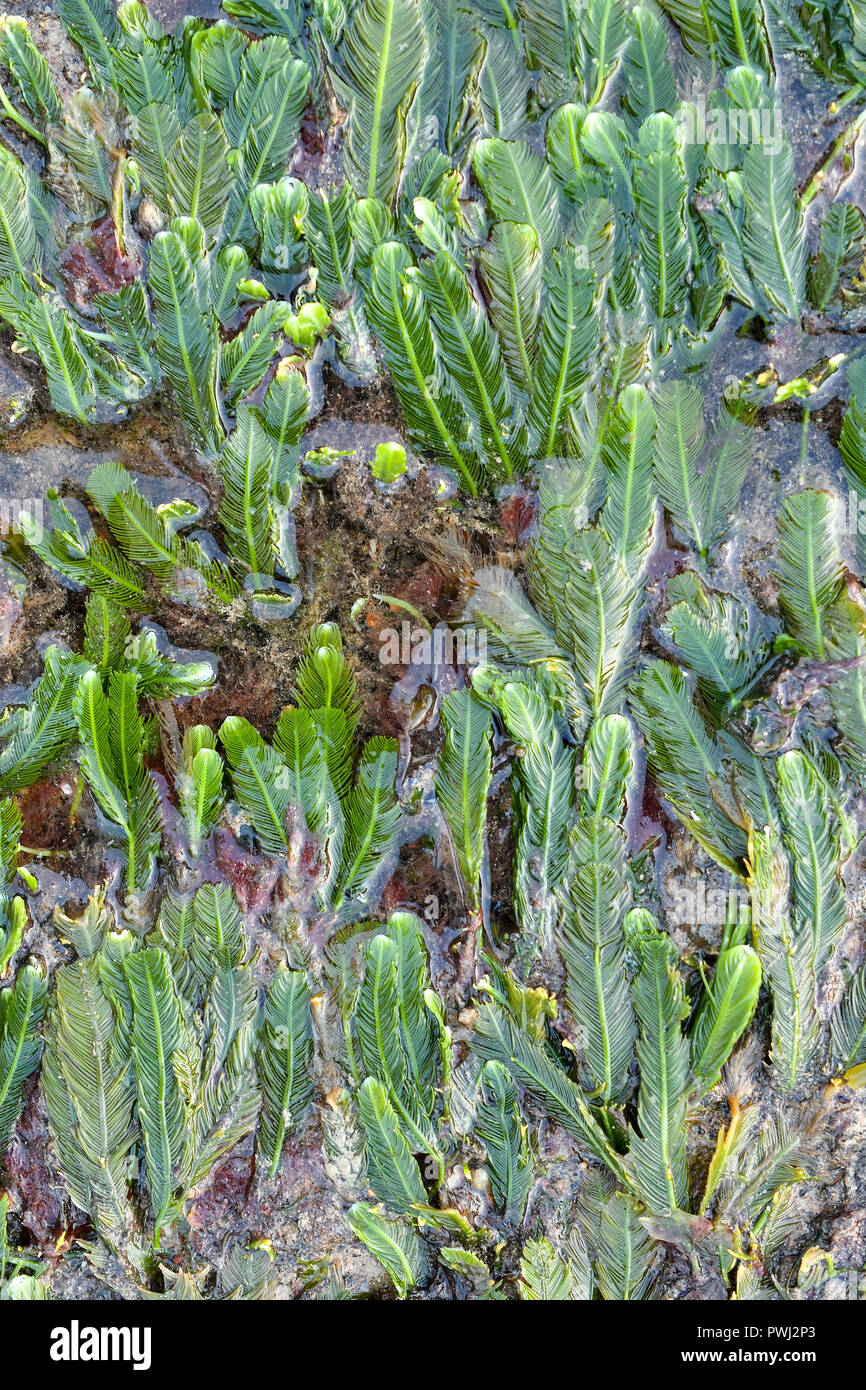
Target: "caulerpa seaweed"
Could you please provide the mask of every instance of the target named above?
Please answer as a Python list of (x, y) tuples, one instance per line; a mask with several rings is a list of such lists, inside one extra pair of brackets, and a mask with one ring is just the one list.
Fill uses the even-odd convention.
[[(866, 377), (856, 338), (864, 317), (866, 222), (848, 180), (866, 108), (866, 15), (860, 1), (733, 0), (733, 4), (461, 0), (225, 0), (225, 19), (185, 18), (171, 34), (136, 0), (55, 0), (89, 76), (79, 91), (62, 90), (24, 18), (0, 17), (0, 317), (57, 415), (92, 435), (157, 403), (178, 415), (206, 503), (99, 454), (82, 489), (54, 487), (8, 540), (9, 562), (66, 591), (73, 638), (42, 645), (37, 679), (6, 697), (0, 728), (0, 1129), (7, 1148), (37, 1094), (62, 1199), (88, 1229), (76, 1257), (121, 1297), (270, 1297), (296, 1256), (253, 1222), (209, 1276), (197, 1243), (212, 1188), (239, 1163), (258, 1212), (295, 1198), (296, 1173), (312, 1153), (340, 1229), (304, 1280), (322, 1298), (357, 1295), (328, 1260), (341, 1240), (365, 1248), (373, 1287), (407, 1299), (664, 1300), (670, 1271), (686, 1252), (695, 1298), (820, 1296), (835, 1269), (798, 1212), (798, 1182), (820, 1169), (824, 1109), (866, 1066), (866, 985), (850, 917), (866, 750), (866, 659), (860, 506), (866, 493)], [(412, 495), (442, 533), (417, 548), (448, 574), (422, 613), (417, 593), (353, 592), (320, 605), (315, 553), (298, 556), (296, 517), (344, 524), (327, 488), (348, 452), (307, 438), (335, 385), (364, 392), (388, 381), (401, 422), (354, 477), (375, 519)], [(367, 695), (358, 615), (372, 600), (482, 634), (484, 660), (429, 668), (435, 738), (421, 751)], [(29, 798), (61, 774), (101, 850), (83, 901), (54, 908), (50, 960), (43, 959), (40, 862)], [(178, 644), (200, 616), (253, 653), (278, 630), (280, 697), (259, 719), (212, 659)], [(794, 77), (826, 125), (818, 163), (785, 111)], [(8, 1252), (3, 1206), (3, 1269), (20, 1298), (46, 1295), (41, 1261)], [(772, 529), (751, 547), (741, 518), (765, 505), (773, 469)], [(425, 910), (420, 861), (448, 915)], [(823, 409), (837, 392), (844, 400), (840, 429)], [(710, 1152), (693, 1141), (696, 1120), (713, 1131)]]

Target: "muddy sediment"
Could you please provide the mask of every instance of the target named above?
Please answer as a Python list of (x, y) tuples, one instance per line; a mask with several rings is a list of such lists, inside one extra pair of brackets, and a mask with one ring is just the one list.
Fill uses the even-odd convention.
[[(291, 694), (307, 630), (313, 622), (337, 622), (360, 683), (362, 735), (387, 734), (400, 742), (401, 773), (423, 792), (441, 744), (440, 699), (466, 678), (459, 664), (430, 669), (382, 660), (388, 634), (408, 623), (451, 624), (460, 616), (479, 566), (499, 563), (520, 576), (532, 522), (531, 498), (454, 499), (442, 496), (435, 473), (414, 457), (404, 487), (386, 496), (374, 484), (369, 464), (377, 443), (405, 437), (399, 407), (387, 377), (364, 388), (324, 366), (321, 409), (310, 424), (303, 448), (350, 451), (330, 478), (307, 477), (294, 513), (302, 604), (292, 620), (259, 622), (242, 600), (215, 614), (173, 602), (153, 583), (147, 613), (176, 649), (215, 656), (218, 681), (206, 693), (174, 704), (179, 729), (243, 714), (268, 738)], [(352, 1292), (392, 1297), (384, 1272), (345, 1228), (345, 1204), (314, 1119), (288, 1142), (278, 1180), (266, 1184), (255, 1172), (251, 1139), (222, 1161), (191, 1204), (187, 1238), (162, 1254), (167, 1268), (195, 1268), (207, 1292), (228, 1244), (266, 1238), (273, 1245), (276, 1298), (312, 1295), (327, 1268), (337, 1268)], [(195, 497), (206, 509), (200, 525), (219, 536), (215, 472), (191, 451), (171, 399), (157, 396), (117, 424), (84, 430), (50, 413), (39, 371), (11, 351), (11, 335), (4, 328), (0, 342), (0, 423), (8, 432), (0, 453), (0, 497), (43, 499), (49, 487), (83, 502), (87, 475), (96, 463), (119, 460), (148, 493)], [(845, 492), (837, 445), (844, 386), (831, 375), (813, 397), (805, 455), (801, 408), (758, 412), (758, 449), (712, 581), (771, 616), (778, 610), (773, 575), (776, 514), (781, 498), (802, 485)], [(866, 1089), (827, 1096), (827, 1079), (816, 1062), (786, 1105), (806, 1123), (817, 1117), (809, 1180), (797, 1185), (797, 1240), (786, 1253), (789, 1273), (812, 1244), (828, 1251), (840, 1272), (866, 1267)], [(134, 1296), (128, 1272), (108, 1268), (98, 1277), (74, 1243), (90, 1232), (58, 1185), (39, 1086), (31, 1077), (20, 1126), (5, 1161), (5, 1181), (15, 1206), (13, 1238), (49, 1263), (55, 1298)], [(74, 775), (60, 772), (22, 793), (23, 843), (40, 852), (22, 860), (40, 881), (23, 947), (52, 967), (70, 956), (53, 929), (52, 910), (82, 903), (112, 862), (92, 806), (76, 794)], [(18, 694), (36, 679), (49, 641), (81, 650), (85, 595), (63, 585), (12, 536), (0, 564), (0, 692)], [(379, 913), (410, 907), (424, 920), (434, 984), (445, 997), (460, 1060), (467, 1036), (452, 950), (466, 917), (457, 875), (432, 814), (423, 808), (385, 888)], [(785, 382), (820, 359), (851, 348), (852, 334), (817, 319), (803, 336), (783, 333), (771, 344), (749, 335), (744, 315), (733, 314), (717, 353), (713, 384), (720, 397), (726, 376), (772, 371)], [(655, 894), (663, 919), (686, 878), (723, 893), (729, 881), (648, 792), (641, 806), (630, 808), (634, 854), (650, 845), (656, 869)], [(540, 1178), (532, 1195), (535, 1226), (563, 1237), (582, 1160), (577, 1145), (530, 1101), (525, 1105), (538, 1137)], [(512, 901), (513, 834), (508, 780), (499, 775), (488, 808), (490, 934), (507, 958), (515, 925)], [(84, 64), (48, 5), (9, 6), (28, 17), (64, 95), (82, 83)], [(660, 519), (641, 640), (644, 650), (658, 655), (662, 579), (686, 561), (680, 536)], [(748, 1091), (764, 1117), (780, 1108), (767, 1065), (770, 1003), (763, 994), (755, 1024)], [(794, 136), (799, 178), (807, 176), (838, 131), (814, 104), (802, 109)], [(707, 921), (672, 928), (687, 981), (718, 951), (723, 922)], [(837, 956), (860, 966), (865, 898), (862, 848), (845, 869), (850, 922)], [(695, 1171), (704, 1172), (728, 1107), (715, 1092), (694, 1110), (688, 1143)], [(698, 1283), (684, 1256), (671, 1247), (660, 1282), (665, 1297), (724, 1298), (721, 1282)], [(476, 1171), (455, 1168), (450, 1177), (463, 1210), (483, 1212), (487, 1199)], [(213, 3), (163, 0), (150, 8), (169, 27), (183, 14), (216, 15)], [(249, 856), (246, 888), (261, 908), (273, 890), (266, 865)], [(254, 937), (264, 979), (281, 950), (265, 921)], [(818, 1005), (823, 1026), (845, 985), (841, 971), (830, 969)], [(520, 1254), (516, 1244), (501, 1257), (500, 1273), (513, 1292)], [(455, 1286), (441, 1273), (423, 1296), (453, 1299)], [(821, 1297), (848, 1298), (846, 1274), (824, 1283)], [(530, 982), (556, 991), (562, 980), (538, 968)], [(231, 879), (228, 848), (214, 871)], [(863, 182), (859, 166), (848, 187), (853, 200)]]

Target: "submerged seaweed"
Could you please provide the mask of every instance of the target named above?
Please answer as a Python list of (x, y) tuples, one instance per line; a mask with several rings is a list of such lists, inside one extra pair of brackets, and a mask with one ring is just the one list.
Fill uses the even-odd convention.
[(0, 750), (0, 1104), (6, 1182), (0, 1217), (0, 1297), (359, 1297), (579, 1300), (830, 1297), (866, 1263), (856, 1168), (866, 1011), (858, 917), (866, 724), (860, 503), (866, 494), (866, 380), (856, 344), (863, 325), (866, 222), (857, 203), (866, 52), (860, 4), (540, 5), (424, 0), (226, 0), (227, 21), (149, 14), (137, 0), (56, 0), (84, 84), (73, 91), (24, 20), (1, 17), (0, 311), (32, 378), (11, 378), (9, 446), (1, 458), (0, 652), (6, 665)]

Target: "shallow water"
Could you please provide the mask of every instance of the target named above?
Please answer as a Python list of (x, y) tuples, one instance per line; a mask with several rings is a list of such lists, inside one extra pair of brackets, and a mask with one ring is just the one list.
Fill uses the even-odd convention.
[[(294, 617), (267, 623), (241, 602), (216, 620), (205, 611), (180, 608), (155, 594), (152, 615), (179, 649), (214, 652), (220, 678), (214, 691), (176, 704), (177, 730), (242, 713), (268, 737), (291, 694), (298, 657), (310, 622), (338, 621), (361, 682), (361, 731), (399, 739), (401, 792), (417, 808), (389, 875), (379, 913), (410, 907), (424, 919), (434, 984), (448, 999), (455, 1040), (463, 1047), (471, 1021), (455, 994), (453, 946), (466, 922), (466, 909), (449, 844), (432, 805), (431, 768), (441, 745), (440, 702), (466, 675), (457, 665), (385, 664), (383, 634), (416, 613), (428, 624), (455, 622), (471, 588), (471, 571), (498, 562), (520, 573), (526, 539), (521, 508), (511, 499), (449, 502), (433, 472), (412, 456), (405, 486), (387, 497), (374, 485), (369, 466), (378, 442), (401, 439), (400, 413), (386, 383), (358, 390), (325, 367), (319, 413), (306, 434), (303, 451), (352, 450), (329, 469), (310, 468), (296, 512), (301, 603)], [(203, 507), (202, 526), (215, 528), (218, 491), (213, 471), (190, 451), (170, 401), (148, 402), (122, 423), (86, 432), (47, 413), (38, 373), (4, 350), (0, 391), (22, 415), (0, 451), (0, 496), (40, 498), (53, 486), (81, 499), (88, 474), (98, 461), (120, 460), (154, 501), (184, 496)], [(334, 1164), (319, 1142), (291, 1140), (276, 1188), (254, 1180), (249, 1142), (224, 1162), (193, 1205), (188, 1253), (197, 1264), (216, 1264), (224, 1239), (265, 1230), (279, 1248), (278, 1297), (300, 1297), (310, 1261), (338, 1259), (351, 1284), (382, 1289), (381, 1272), (345, 1231), (343, 1194), (334, 1186)], [(845, 491), (837, 443), (846, 378), (840, 370), (809, 398), (811, 420), (805, 439), (798, 402), (760, 412), (756, 456), (712, 581), (774, 613), (775, 520), (780, 498), (802, 485)], [(35, 870), (40, 886), (25, 946), (54, 964), (65, 957), (51, 925), (52, 909), (82, 900), (104, 867), (119, 872), (91, 806), (73, 807), (73, 787), (64, 775), (23, 795), (25, 842), (46, 850)], [(822, 1134), (817, 1180), (803, 1191), (798, 1249), (809, 1240), (831, 1244), (839, 1262), (866, 1260), (866, 1243), (857, 1224), (866, 1200), (860, 1153), (866, 1127), (862, 1099), (846, 1095)], [(21, 590), (0, 586), (0, 687), (24, 688), (35, 677), (48, 635), (80, 647), (84, 600), (31, 563), (23, 611)], [(804, 333), (785, 329), (770, 343), (750, 336), (745, 310), (735, 309), (724, 324), (713, 365), (713, 393), (720, 398), (727, 377), (772, 371), (782, 383), (841, 353), (859, 355), (866, 317), (846, 332), (817, 319)], [(59, 1222), (42, 1109), (34, 1086), (10, 1164), (10, 1189), (19, 1197), (30, 1238), (47, 1247)], [(711, 890), (728, 884), (649, 794), (628, 810), (632, 851), (654, 842), (658, 901), (668, 908), (682, 873), (698, 874)], [(249, 912), (264, 974), (286, 950), (267, 913), (279, 894), (272, 864), (237, 847), (228, 831), (215, 847), (208, 874), (234, 883)], [(507, 950), (515, 926), (511, 880), (513, 818), (502, 746), (488, 816), (489, 858), (484, 902), (486, 938)], [(828, 118), (823, 88), (807, 97), (792, 63), (781, 75), (785, 111), (796, 113), (793, 134), (799, 179), (805, 181), (851, 113)], [(551, 1178), (534, 1209), (547, 1231), (563, 1233), (582, 1160), (568, 1137), (544, 1125), (538, 1141)], [(685, 562), (684, 552), (659, 515), (642, 643), (657, 654), (661, 580)], [(705, 922), (673, 931), (686, 968), (719, 948), (720, 923)], [(694, 1156), (707, 1158), (725, 1110), (716, 1096), (698, 1110), (689, 1138)], [(292, 169), (313, 183), (336, 176), (340, 160), (330, 148), (302, 150)], [(59, 1296), (89, 1295), (99, 1286), (75, 1254), (56, 1271)], [(847, 868), (854, 914), (841, 954), (860, 958), (859, 924), (865, 891), (859, 859)], [(695, 1292), (691, 1274), (671, 1256), (665, 1296), (721, 1297), (717, 1285)], [(466, 1210), (483, 1215), (488, 1201), (472, 1176), (455, 1169), (451, 1178)], [(152, 6), (167, 26), (184, 14), (216, 15), (213, 4), (172, 2)], [(759, 1067), (752, 1087), (758, 1106), (769, 1112), (772, 1093)], [(863, 189), (862, 149), (844, 194), (854, 201)], [(453, 1286), (441, 1275), (426, 1296), (453, 1298)], [(837, 969), (828, 978), (824, 1014), (843, 983)], [(543, 977), (549, 989), (562, 986), (555, 969)], [(130, 1295), (121, 1272), (114, 1271), (115, 1290)], [(511, 1277), (516, 1271), (516, 1248), (503, 1261)], [(823, 193), (811, 206), (815, 217), (827, 200)], [(19, 562), (22, 548), (9, 545), (9, 556)], [(801, 1097), (815, 1098), (812, 1077)]]

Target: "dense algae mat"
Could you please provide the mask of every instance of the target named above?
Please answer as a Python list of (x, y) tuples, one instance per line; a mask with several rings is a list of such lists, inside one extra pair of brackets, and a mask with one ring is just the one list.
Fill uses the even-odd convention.
[(866, 738), (866, 619), (860, 513), (866, 496), (866, 287), (857, 144), (866, 104), (866, 8), (857, 3), (523, 0), (231, 0), (224, 20), (151, 16), (135, 0), (57, 0), (55, 13), (0, 19), (0, 316), (5, 324), (0, 605), (0, 1138), (4, 1147), (2, 1297), (714, 1299), (848, 1298), (866, 1264), (862, 1162), (866, 995), (859, 924)]

